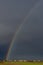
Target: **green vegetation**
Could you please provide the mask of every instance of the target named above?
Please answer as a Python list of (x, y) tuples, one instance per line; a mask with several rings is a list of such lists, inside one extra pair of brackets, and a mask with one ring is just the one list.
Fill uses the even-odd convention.
[(1, 65), (43, 65), (43, 62), (3, 62), (1, 63), (0, 64)]

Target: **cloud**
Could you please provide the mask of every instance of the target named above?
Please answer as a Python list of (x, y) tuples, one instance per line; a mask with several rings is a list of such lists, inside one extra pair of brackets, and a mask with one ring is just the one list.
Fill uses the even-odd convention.
[[(13, 35), (14, 33), (15, 35), (15, 33), (22, 22), (27, 14), (30, 10), (35, 4), (35, 3), (39, 1), (40, 0), (16, 0), (10, 1), (12, 0), (6, 0), (8, 1), (4, 0), (5, 1), (0, 0), (0, 45), (3, 44), (10, 43), (12, 39)], [(25, 49), (27, 53), (29, 51), (31, 54), (33, 50), (34, 53), (32, 54), (36, 53), (34, 52), (37, 51), (35, 52), (39, 54), (42, 53), (43, 55), (43, 52), (41, 52), (40, 52), (43, 48), (39, 46), (39, 50), (38, 48), (37, 46), (40, 45), (43, 46), (42, 41), (43, 43), (43, 40), (40, 39), (43, 39), (43, 1), (41, 0), (40, 1), (39, 6), (32, 11), (34, 12), (32, 12), (30, 17), (26, 20), (26, 22), (19, 33), (16, 39), (15, 44), (16, 42), (15, 47), (13, 47), (13, 49), (16, 48), (16, 44), (17, 44), (17, 49), (18, 47), (17, 51), (19, 51), (19, 52), (24, 49), (25, 52)], [(28, 48), (30, 50), (27, 51)], [(36, 45), (36, 47), (34, 47), (35, 45)], [(11, 54), (13, 52), (12, 50)], [(27, 48), (26, 46), (27, 43)], [(37, 48), (38, 50), (36, 50)], [(30, 51), (31, 49), (31, 53)], [(39, 53), (37, 52), (39, 51)], [(28, 47), (29, 45), (29, 48)]]
[(41, 38), (32, 38), (32, 41), (25, 40), (21, 40), (20, 37), (18, 41), (17, 39), (16, 41), (13, 45), (12, 50), (11, 48), (11, 52), (8, 59), (16, 59), (14, 58), (18, 59), (19, 57), (23, 59), (25, 55), (25, 59), (26, 58), (28, 57), (28, 60), (30, 55), (31, 57), (30, 58), (32, 58), (32, 55), (33, 56), (37, 58), (43, 57), (43, 36), (39, 37)]
[[(42, 13), (43, 9), (42, 10), (43, 5), (42, 0), (39, 2), (39, 6), (38, 6), (34, 9), (33, 10), (30, 17), (27, 19), (25, 24), (23, 25), (16, 38), (16, 41), (15, 39), (10, 53), (9, 54), (8, 59), (15, 59), (16, 58), (17, 59), (22, 57), (22, 59), (24, 55), (26, 59), (28, 56), (28, 60), (30, 58), (39, 58), (37, 59), (41, 58), (39, 59), (43, 58), (43, 11)], [(30, 57), (29, 58), (29, 56), (30, 56)]]
[[(32, 1), (28, 0), (30, 1), (26, 0), (28, 1), (24, 0), (26, 1), (22, 0), (23, 1), (17, 0), (13, 0), (15, 1), (7, 0), (8, 1), (3, 0), (5, 1), (0, 1), (0, 41), (2, 38), (5, 38), (5, 35), (7, 39), (7, 35), (15, 33), (17, 30), (19, 26), (22, 22), (25, 17), (32, 7), (33, 5), (34, 7), (34, 4), (38, 1), (34, 0), (36, 1), (32, 0), (34, 1), (30, 0)], [(13, 3), (13, 4), (12, 5), (12, 3)], [(11, 35), (11, 36), (12, 36), (13, 35)], [(4, 40), (5, 39), (3, 39), (3, 40)], [(1, 43), (0, 42), (0, 44), (1, 44)]]

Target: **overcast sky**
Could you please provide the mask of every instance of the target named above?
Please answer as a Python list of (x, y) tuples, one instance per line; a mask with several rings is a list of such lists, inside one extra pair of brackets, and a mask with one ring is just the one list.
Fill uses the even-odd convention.
[[(35, 45), (33, 43), (33, 40), (34, 40), (34, 43), (39, 43), (39, 40), (40, 40), (40, 44), (38, 44), (40, 48), (39, 49), (41, 49), (42, 46), (43, 44), (42, 42), (43, 42), (43, 0), (0, 0), (0, 46), (4, 44), (4, 45), (10, 44), (11, 40), (12, 40), (13, 36), (18, 29), (21, 23), (23, 23), (23, 21), (26, 16), (28, 13), (31, 13), (29, 14), (25, 24), (23, 26), (20, 32), (19, 32), (19, 34), (17, 35), (17, 40), (19, 36), (19, 40), (18, 40), (19, 42), (17, 42), (23, 44), (23, 45), (27, 43), (27, 46), (28, 46), (29, 41), (31, 41), (31, 44)], [(20, 41), (22, 41), (22, 43)], [(41, 44), (41, 47), (40, 47)], [(32, 9), (32, 8), (34, 8)], [(29, 16), (29, 15), (31, 15)], [(25, 42), (27, 42), (25, 43)], [(37, 44), (36, 45), (37, 46)], [(32, 47), (33, 48), (33, 46)], [(32, 39), (33, 39), (33, 40)], [(42, 40), (42, 41), (41, 41)], [(37, 41), (37, 42), (36, 42)], [(24, 43), (24, 44), (23, 44)], [(19, 46), (18, 46), (19, 47)], [(23, 46), (24, 47), (24, 46)], [(31, 48), (31, 47), (30, 48)], [(42, 48), (43, 49), (43, 48)], [(4, 52), (3, 53), (4, 53)], [(37, 53), (37, 52), (36, 53)]]
[[(11, 36), (14, 32), (15, 33), (19, 26), (21, 24), (25, 17), (28, 13), (30, 10), (35, 4), (38, 0), (28, 0), (30, 1), (26, 0), (3, 0), (5, 1), (1, 0), (0, 1), (0, 38), (3, 38), (5, 40), (6, 37), (7, 39), (7, 35), (11, 34)], [(5, 41), (8, 41), (9, 40), (9, 36), (8, 35), (8, 40)], [(5, 43), (3, 42), (4, 43), (0, 43), (1, 44)]]

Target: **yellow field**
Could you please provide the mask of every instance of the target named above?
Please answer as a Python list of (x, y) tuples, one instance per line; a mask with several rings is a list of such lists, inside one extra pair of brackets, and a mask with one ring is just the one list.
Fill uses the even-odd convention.
[(43, 65), (43, 62), (1, 62), (0, 65)]

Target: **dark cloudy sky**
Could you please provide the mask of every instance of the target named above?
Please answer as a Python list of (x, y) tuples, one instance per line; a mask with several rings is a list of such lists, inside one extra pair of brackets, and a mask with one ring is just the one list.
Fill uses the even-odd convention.
[[(43, 0), (0, 0), (0, 59), (5, 57), (6, 54), (9, 46), (12, 40), (13, 36), (19, 27), (22, 22), (23, 24), (23, 21), (26, 16), (29, 12), (31, 13), (30, 17), (27, 18), (26, 22), (23, 26), (20, 32), (19, 33), (16, 41), (18, 41), (18, 44), (17, 49), (23, 49), (24, 47), (24, 50), (26, 46), (27, 48), (25, 49), (29, 48), (27, 49), (33, 49), (28, 51), (26, 52), (30, 52), (31, 51), (32, 54), (36, 53), (37, 56), (37, 51), (40, 57), (41, 53), (43, 56), (43, 50), (42, 52), (43, 48)], [(20, 46), (22, 48), (19, 48), (19, 44), (21, 43), (22, 46)], [(33, 8), (32, 12), (30, 12), (32, 8)], [(20, 50), (16, 50), (19, 51), (16, 53), (20, 52)], [(19, 37), (20, 35), (20, 39)], [(17, 43), (16, 44), (17, 46)], [(36, 50), (33, 50), (34, 49)]]

